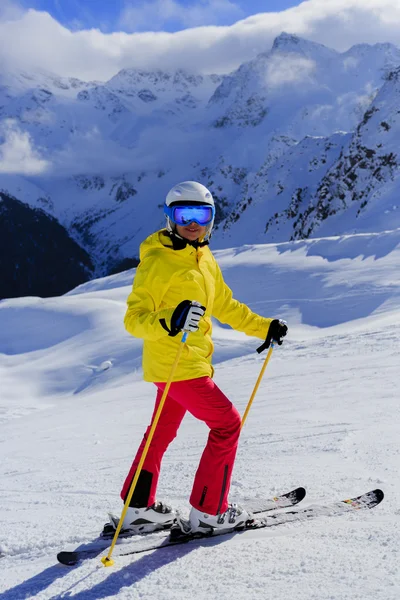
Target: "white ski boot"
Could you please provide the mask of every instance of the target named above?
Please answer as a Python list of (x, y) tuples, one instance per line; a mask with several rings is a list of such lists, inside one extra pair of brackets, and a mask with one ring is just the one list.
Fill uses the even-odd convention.
[[(176, 519), (176, 511), (171, 507), (160, 501), (157, 501), (149, 507), (128, 507), (122, 526), (121, 531), (121, 536), (127, 536), (152, 532), (170, 528), (174, 523)], [(106, 524), (103, 530), (103, 536), (109, 536), (117, 528), (119, 521), (119, 517), (109, 514), (110, 518), (110, 523)]]
[(250, 514), (243, 508), (236, 504), (232, 503), (224, 513), (213, 515), (205, 513), (192, 507), (189, 517), (190, 533), (193, 534), (197, 533), (206, 534), (210, 534), (230, 530), (232, 531), (244, 528), (246, 521), (252, 518)]

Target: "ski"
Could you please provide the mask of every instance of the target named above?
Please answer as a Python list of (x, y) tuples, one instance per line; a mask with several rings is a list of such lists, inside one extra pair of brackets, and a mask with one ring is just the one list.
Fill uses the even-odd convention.
[[(108, 548), (114, 535), (115, 529), (106, 524), (100, 537), (72, 551), (66, 551), (60, 552), (57, 556), (58, 561), (62, 563), (71, 566), (84, 559), (94, 557)], [(242, 502), (252, 514), (259, 514), (285, 508), (291, 507), (296, 505), (303, 500), (306, 494), (306, 490), (301, 486), (291, 491), (274, 497), (269, 499), (249, 499)], [(118, 547), (125, 546), (130, 542), (144, 539), (155, 538), (160, 543), (168, 541), (169, 531), (166, 535), (165, 530), (161, 530), (151, 533), (141, 533), (136, 535), (126, 534), (122, 531), (118, 539)], [(78, 557), (75, 562), (71, 562), (76, 554)], [(70, 562), (66, 562), (70, 556)]]
[[(128, 556), (194, 542), (227, 535), (235, 535), (247, 531), (267, 528), (289, 523), (304, 521), (312, 518), (348, 514), (356, 510), (371, 509), (378, 505), (384, 499), (384, 494), (381, 489), (376, 489), (360, 496), (336, 502), (332, 502), (325, 505), (313, 505), (309, 507), (296, 509), (292, 511), (273, 514), (248, 520), (244, 527), (235, 531), (227, 530), (216, 533), (206, 534), (195, 534), (185, 533), (179, 526), (174, 525), (168, 537), (155, 544), (147, 544), (141, 547), (136, 546), (130, 549), (119, 546), (118, 556)], [(84, 559), (91, 558), (99, 554), (99, 550), (95, 551), (77, 551), (71, 552), (60, 552), (57, 556), (58, 561), (67, 566), (74, 566)]]

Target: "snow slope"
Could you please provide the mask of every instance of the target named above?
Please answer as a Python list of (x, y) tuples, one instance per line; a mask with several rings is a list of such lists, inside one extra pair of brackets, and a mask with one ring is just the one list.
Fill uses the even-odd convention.
[[(141, 343), (124, 332), (122, 320), (134, 270), (87, 283), (60, 298), (25, 298), (0, 302), (1, 438), (1, 484), (0, 600), (88, 598), (205, 599), (244, 599), (287, 598), (325, 600), (396, 600), (400, 597), (399, 554), (399, 397), (398, 352), (400, 337), (400, 229), (389, 232), (265, 245), (244, 246), (216, 252), (226, 279), (238, 297), (263, 315), (287, 317), (291, 331), (285, 344), (274, 352), (243, 432), (233, 478), (231, 497), (239, 501), (249, 495), (265, 497), (303, 484), (308, 489), (307, 503), (349, 497), (380, 486), (386, 494), (383, 504), (369, 513), (330, 518), (259, 532), (127, 558), (118, 558), (113, 569), (104, 569), (97, 558), (71, 570), (56, 565), (55, 553), (69, 544), (78, 545), (93, 538), (102, 526), (108, 510), (120, 511), (119, 489), (152, 411), (154, 387), (141, 381), (140, 357)], [(264, 359), (254, 352), (259, 342), (215, 323), (216, 380), (243, 413)], [(165, 458), (158, 496), (187, 511), (191, 483), (207, 434), (205, 426), (188, 416)]]

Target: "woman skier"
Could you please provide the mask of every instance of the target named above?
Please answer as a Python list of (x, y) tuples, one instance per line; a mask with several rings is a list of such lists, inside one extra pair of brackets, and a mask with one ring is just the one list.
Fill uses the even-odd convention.
[[(228, 504), (228, 496), (242, 419), (237, 410), (212, 380), (214, 370), (211, 364), (213, 350), (211, 316), (235, 329), (267, 341), (275, 340), (279, 343), (288, 330), (286, 324), (278, 319), (265, 318), (254, 313), (245, 305), (234, 299), (231, 291), (225, 283), (220, 269), (208, 246), (215, 215), (214, 201), (210, 191), (198, 182), (186, 181), (173, 187), (168, 194), (164, 205), (167, 227), (149, 236), (140, 246), (140, 262), (127, 303), (128, 307), (124, 320), (127, 331), (134, 336), (143, 339), (143, 365), (144, 379), (157, 385), (157, 393), (154, 417), (181, 341), (180, 331), (190, 331), (179, 362), (141, 472), (122, 526), (123, 531), (137, 532), (169, 527), (177, 516), (174, 509), (155, 499), (162, 458), (169, 444), (175, 437), (186, 411), (207, 424), (210, 433), (197, 470), (190, 499), (191, 509), (189, 520), (192, 532), (205, 532), (214, 529), (234, 529), (250, 518), (245, 509), (235, 504)], [(150, 429), (149, 425), (121, 491), (121, 497), (125, 502)]]

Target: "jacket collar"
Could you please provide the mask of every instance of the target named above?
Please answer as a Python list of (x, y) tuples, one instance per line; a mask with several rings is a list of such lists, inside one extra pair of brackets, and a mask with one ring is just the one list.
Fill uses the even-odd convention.
[(174, 232), (169, 232), (167, 229), (162, 232), (171, 240), (172, 244), (173, 250), (182, 250), (188, 246), (193, 246), (196, 250), (209, 244), (209, 240), (201, 241), (197, 240), (193, 241), (187, 240)]

